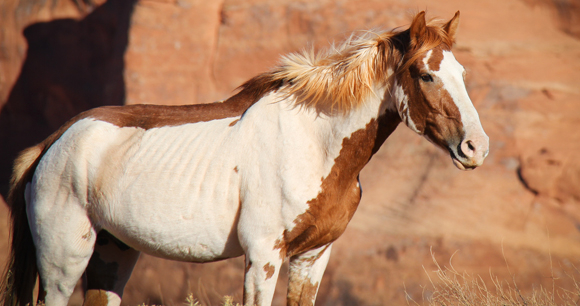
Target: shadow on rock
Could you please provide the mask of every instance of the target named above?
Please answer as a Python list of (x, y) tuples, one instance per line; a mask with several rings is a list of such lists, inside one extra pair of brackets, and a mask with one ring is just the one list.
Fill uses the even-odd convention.
[(6, 198), (13, 160), (20, 151), (41, 141), (61, 126), (66, 121), (77, 114), (88, 109), (104, 105), (122, 105), (125, 101), (125, 84), (123, 79), (124, 63), (124, 54), (128, 44), (128, 36), (131, 16), (136, 0), (110, 0), (96, 9), (81, 20), (63, 19), (36, 23), (26, 27), (23, 33), (28, 45), (27, 53), (18, 78), (9, 95), (6, 103), (0, 113), (0, 194)]

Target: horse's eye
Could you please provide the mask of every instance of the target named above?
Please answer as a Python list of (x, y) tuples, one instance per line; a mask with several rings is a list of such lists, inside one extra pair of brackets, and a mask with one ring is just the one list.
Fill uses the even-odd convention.
[(433, 82), (433, 79), (431, 75), (429, 74), (422, 74), (421, 76), (421, 80), (425, 82)]

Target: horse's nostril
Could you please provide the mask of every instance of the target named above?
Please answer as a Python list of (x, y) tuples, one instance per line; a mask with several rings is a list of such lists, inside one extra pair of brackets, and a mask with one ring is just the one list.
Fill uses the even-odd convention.
[(471, 151), (475, 151), (475, 147), (474, 147), (472, 142), (471, 141), (467, 141), (467, 145), (469, 150)]
[(476, 152), (476, 147), (472, 140), (467, 140), (462, 142), (459, 148), (461, 152), (459, 152), (460, 154), (461, 155), (466, 158), (472, 158), (475, 156)]

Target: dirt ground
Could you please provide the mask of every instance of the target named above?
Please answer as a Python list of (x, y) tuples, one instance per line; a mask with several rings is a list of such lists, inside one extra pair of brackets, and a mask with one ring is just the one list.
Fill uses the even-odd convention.
[[(491, 142), (490, 154), (482, 167), (470, 172), (460, 172), (452, 164), (449, 156), (401, 125), (361, 173), (363, 200), (345, 233), (335, 244), (316, 305), (405, 305), (410, 298), (421, 303), (431, 292), (429, 277), (435, 268), (431, 252), (442, 266), (452, 264), (457, 270), (480, 276), (490, 284), (489, 272), (509, 281), (513, 278), (524, 293), (540, 286), (551, 288), (554, 278), (558, 287), (571, 288), (570, 274), (580, 278), (575, 268), (580, 266), (580, 2), (576, 0), (509, 0), (497, 1), (463, 0), (432, 1), (422, 0), (303, 1), (275, 0), (141, 0), (28, 1), (7, 0), (0, 2), (0, 193), (5, 197), (12, 160), (18, 151), (43, 139), (74, 114), (96, 106), (114, 104), (186, 104), (210, 102), (227, 98), (247, 79), (273, 66), (281, 55), (308, 47), (323, 48), (359, 30), (385, 30), (408, 25), (414, 13), (426, 9), (428, 16), (449, 20), (458, 9), (462, 14), (454, 55), (468, 69), (467, 88)], [(142, 255), (125, 290), (124, 305), (151, 304), (181, 305), (189, 291), (207, 305), (218, 305), (224, 294), (241, 301), (244, 266), (241, 258), (208, 264), (179, 263)], [(0, 203), (0, 264), (5, 262), (8, 250), (8, 208)], [(273, 305), (285, 305), (285, 273), (281, 273)], [(71, 301), (71, 305), (82, 305), (82, 294), (78, 292)]]

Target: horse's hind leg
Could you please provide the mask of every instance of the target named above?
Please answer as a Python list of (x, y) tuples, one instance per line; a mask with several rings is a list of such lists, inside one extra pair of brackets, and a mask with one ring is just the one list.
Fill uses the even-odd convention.
[(85, 273), (84, 285), (86, 289), (84, 306), (116, 306), (120, 305), (124, 288), (138, 259), (140, 253), (126, 245), (106, 231), (104, 230), (98, 233), (94, 252), (90, 260)]
[(69, 197), (66, 201), (57, 205), (38, 202), (27, 207), (31, 231), (36, 249), (37, 260), (42, 292), (39, 292), (39, 300), (50, 306), (66, 306), (71, 295), (78, 281), (84, 272), (93, 251), (96, 234), (88, 217), (85, 210), (79, 205), (71, 203), (75, 200)]
[(297, 255), (291, 257), (289, 267), (289, 281), (287, 297), (287, 306), (295, 306), (299, 305), (304, 306), (314, 305), (320, 283), (331, 253), (331, 244)]

